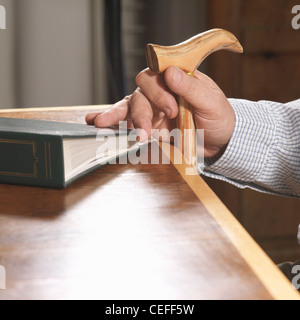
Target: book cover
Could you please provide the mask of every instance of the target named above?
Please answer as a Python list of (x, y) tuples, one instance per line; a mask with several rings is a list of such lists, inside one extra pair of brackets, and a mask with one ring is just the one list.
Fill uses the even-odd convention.
[(106, 137), (115, 136), (123, 136), (127, 138), (129, 131), (109, 128), (107, 129), (101, 129), (83, 124), (67, 123), (37, 120), (20, 119), (0, 118), (0, 183), (16, 184), (52, 188), (64, 188), (81, 176), (101, 166), (101, 161), (96, 162), (85, 170), (84, 169), (66, 182), (66, 173), (64, 147), (63, 148), (64, 140), (88, 139), (96, 141), (96, 137), (100, 135)]

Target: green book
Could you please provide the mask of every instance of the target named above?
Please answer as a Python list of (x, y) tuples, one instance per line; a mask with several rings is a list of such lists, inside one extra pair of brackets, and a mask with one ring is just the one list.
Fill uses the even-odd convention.
[(119, 157), (139, 148), (134, 131), (110, 128), (104, 129), (99, 129), (89, 125), (36, 120), (20, 119), (0, 118), (0, 183), (27, 185), (32, 186), (52, 188), (65, 188), (74, 181), (92, 171), (102, 166), (113, 162)]

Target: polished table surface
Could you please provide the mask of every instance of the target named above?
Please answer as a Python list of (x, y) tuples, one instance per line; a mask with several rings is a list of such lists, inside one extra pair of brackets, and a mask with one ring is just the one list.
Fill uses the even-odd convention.
[[(185, 299), (300, 299), (298, 294), (270, 260), (199, 176), (185, 177), (183, 168), (177, 165), (128, 165), (105, 166), (79, 180), (64, 190), (56, 190), (8, 185), (0, 185), (0, 265), (5, 267), (7, 275), (6, 290), (0, 291), (0, 299)], [(0, 111), (0, 117), (32, 118), (83, 123), (87, 111), (103, 110), (108, 106), (88, 106), (82, 107)]]

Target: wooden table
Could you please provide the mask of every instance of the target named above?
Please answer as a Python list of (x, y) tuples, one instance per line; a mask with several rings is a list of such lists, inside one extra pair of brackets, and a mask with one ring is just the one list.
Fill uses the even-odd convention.
[[(106, 166), (83, 178), (64, 190), (52, 190), (18, 186), (0, 185), (0, 264), (7, 269), (7, 289), (0, 292), (0, 299), (202, 299), (300, 299), (298, 294), (270, 260), (199, 176), (184, 176), (184, 167), (172, 165), (128, 165)], [(107, 106), (45, 109), (9, 110), (0, 111), (0, 116), (7, 117), (45, 119), (84, 122), (84, 116), (89, 111), (103, 109)]]

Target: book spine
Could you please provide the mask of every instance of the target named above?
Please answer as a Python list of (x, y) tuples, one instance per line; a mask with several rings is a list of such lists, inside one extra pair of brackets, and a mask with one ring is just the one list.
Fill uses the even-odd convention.
[(58, 188), (65, 188), (64, 177), (64, 165), (62, 145), (62, 137), (27, 134), (7, 133), (1, 133), (0, 140), (0, 183), (16, 184), (21, 185), (26, 185), (39, 187)]

